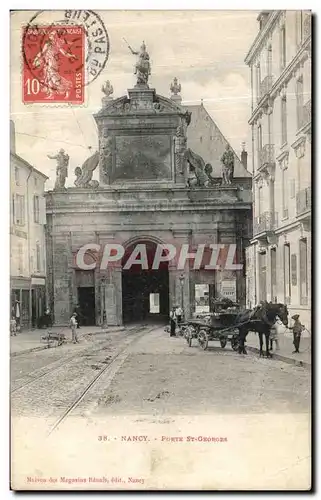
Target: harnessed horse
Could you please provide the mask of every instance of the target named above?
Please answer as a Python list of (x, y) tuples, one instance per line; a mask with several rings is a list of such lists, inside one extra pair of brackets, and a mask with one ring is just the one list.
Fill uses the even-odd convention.
[(239, 331), (239, 353), (247, 354), (244, 344), (249, 331), (254, 331), (259, 334), (260, 348), (260, 357), (263, 356), (263, 335), (265, 336), (266, 346), (266, 357), (272, 357), (269, 348), (269, 343), (270, 331), (276, 320), (277, 315), (284, 325), (288, 326), (288, 310), (286, 305), (279, 303), (278, 304), (265, 302), (253, 310), (247, 310), (241, 313), (240, 314), (237, 319), (237, 323), (242, 325), (237, 327)]

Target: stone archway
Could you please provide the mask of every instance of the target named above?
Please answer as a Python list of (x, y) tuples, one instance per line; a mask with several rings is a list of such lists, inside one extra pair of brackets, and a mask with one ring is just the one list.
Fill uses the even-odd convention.
[[(129, 239), (125, 245), (125, 252), (122, 262), (122, 305), (123, 323), (135, 322), (156, 321), (166, 322), (169, 314), (169, 271), (167, 262), (161, 262), (158, 269), (153, 269), (153, 265), (157, 244), (162, 244), (162, 241), (157, 238), (148, 236), (142, 236)], [(132, 263), (140, 260), (139, 264)]]

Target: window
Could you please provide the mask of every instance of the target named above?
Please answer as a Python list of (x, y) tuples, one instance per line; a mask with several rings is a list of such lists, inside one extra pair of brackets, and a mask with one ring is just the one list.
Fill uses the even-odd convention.
[(291, 199), (295, 198), (296, 194), (295, 187), (295, 179), (291, 179), (290, 184), (290, 195)]
[(277, 277), (276, 256), (276, 248), (272, 248), (271, 251), (271, 298), (272, 302), (277, 302)]
[(15, 223), (15, 195), (12, 195), (12, 212), (11, 214), (13, 223)]
[(151, 293), (149, 296), (149, 312), (152, 314), (159, 314), (160, 312), (160, 302), (159, 297), (160, 299), (160, 294), (158, 293)]
[(257, 95), (257, 99), (258, 101), (261, 97), (261, 72), (260, 63), (258, 63), (256, 67), (256, 83)]
[(286, 96), (283, 96), (281, 100), (281, 123), (282, 145), (286, 143), (287, 141), (287, 105)]
[(195, 289), (194, 287), (195, 295), (195, 312), (197, 313), (208, 312), (210, 311), (209, 300), (209, 285), (207, 284), (195, 284)]
[(38, 185), (38, 180), (36, 176), (34, 179), (34, 183), (35, 189)]
[(39, 196), (35, 195), (33, 200), (34, 202), (33, 206), (34, 210), (34, 221), (35, 223), (39, 223)]
[(16, 205), (15, 210), (16, 208), (16, 214), (15, 223), (19, 225), (24, 225), (25, 223), (25, 197), (22, 195), (16, 195)]
[(297, 46), (301, 45), (303, 40), (304, 28), (304, 15), (302, 11), (301, 10), (296, 13), (296, 38)]
[(18, 274), (21, 275), (23, 274), (23, 247), (21, 242), (19, 242), (18, 245)]
[(267, 55), (267, 72), (268, 76), (272, 77), (272, 49), (271, 45), (269, 45)]
[(307, 305), (308, 288), (308, 284), (307, 261), (307, 240), (302, 238), (299, 242), (299, 248), (300, 270), (300, 305)]
[(261, 184), (258, 189), (258, 204), (259, 214), (257, 215), (261, 216), (263, 212), (263, 188)]
[(283, 214), (283, 218), (288, 218), (288, 169), (283, 166), (282, 171), (282, 204)]
[(259, 301), (266, 300), (266, 253), (259, 253), (258, 258), (259, 256)]
[(280, 36), (281, 40), (280, 39), (281, 61), (281, 70), (283, 70), (285, 68), (286, 64), (286, 29), (284, 25), (281, 30)]
[(36, 244), (36, 271), (39, 272), (40, 272), (41, 268), (41, 260), (40, 245), (38, 241)]
[(19, 186), (20, 176), (19, 173), (20, 175), (19, 168), (17, 167), (15, 167), (15, 182), (17, 186), (18, 184)]
[(284, 287), (285, 303), (290, 305), (291, 301), (291, 272), (290, 251), (290, 245), (285, 243), (284, 248)]
[(257, 130), (257, 142), (258, 160), (258, 167), (260, 167), (262, 163), (262, 155), (263, 141), (262, 132), (262, 128), (261, 124), (259, 124)]
[(303, 78), (302, 76), (297, 80), (296, 89), (296, 93), (297, 123), (297, 128), (300, 129), (303, 125), (303, 95), (304, 97), (303, 90)]

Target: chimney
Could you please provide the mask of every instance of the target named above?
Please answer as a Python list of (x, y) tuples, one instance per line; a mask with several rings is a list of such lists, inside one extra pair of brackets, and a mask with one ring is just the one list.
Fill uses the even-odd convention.
[(14, 153), (16, 152), (15, 135), (15, 125), (13, 120), (10, 120), (10, 152)]
[(245, 149), (246, 143), (244, 142), (242, 142), (241, 160), (241, 161), (245, 169), (247, 169), (247, 160), (248, 154), (246, 150)]

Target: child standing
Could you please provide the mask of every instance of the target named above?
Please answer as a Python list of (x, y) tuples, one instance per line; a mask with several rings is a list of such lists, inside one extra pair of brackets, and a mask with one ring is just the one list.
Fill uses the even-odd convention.
[(72, 333), (72, 341), (74, 344), (79, 342), (78, 340), (77, 333), (76, 328), (77, 330), (77, 323), (76, 318), (77, 314), (75, 313), (73, 313), (70, 319), (70, 325)]
[(294, 319), (294, 324), (292, 328), (293, 334), (293, 342), (295, 349), (296, 350), (292, 352), (295, 353), (299, 353), (299, 351), (301, 336), (302, 331), (305, 330), (305, 326), (301, 324), (298, 313), (292, 316), (293, 321)]

